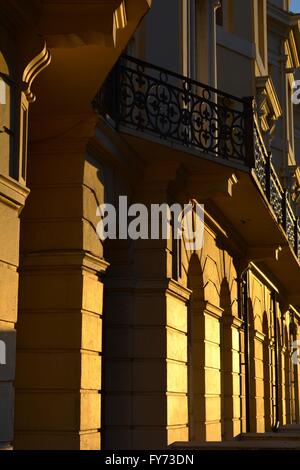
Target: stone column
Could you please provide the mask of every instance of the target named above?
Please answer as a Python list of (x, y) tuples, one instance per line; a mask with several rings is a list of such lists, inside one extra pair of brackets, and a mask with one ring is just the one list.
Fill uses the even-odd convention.
[[(70, 116), (64, 116), (62, 121), (69, 124), (70, 131), (59, 137), (32, 142), (29, 147), (28, 178), (31, 194), (22, 216), (21, 237), (21, 267), (17, 351), (15, 433), (15, 448), (20, 449), (100, 449), (102, 317), (103, 288), (101, 277), (107, 266), (103, 258), (102, 244), (96, 235), (97, 216), (97, 206), (103, 202), (104, 193), (102, 168), (100, 162), (92, 155), (87, 146), (94, 133), (95, 117), (86, 116), (75, 125)], [(46, 117), (36, 124), (36, 132), (43, 126), (53, 130), (54, 136), (57, 122)]]
[[(22, 50), (24, 45), (19, 39), (19, 31), (27, 27), (20, 22), (18, 34), (14, 34), (13, 43), (10, 36), (13, 29), (13, 25), (7, 30), (1, 26), (1, 37), (0, 64), (1, 72), (6, 76), (6, 82), (2, 81), (2, 99), (0, 105), (0, 233), (0, 368), (0, 448), (11, 448), (13, 440), (14, 414), (14, 391), (16, 348), (16, 328), (18, 304), (20, 219), (20, 215), (29, 193), (26, 186), (27, 122), (29, 104), (34, 99), (30, 89), (35, 78), (49, 63), (49, 53), (39, 37), (34, 42), (28, 33), (26, 51)], [(7, 64), (3, 56), (7, 57)]]
[[(111, 246), (112, 256), (117, 248), (118, 254), (107, 277), (106, 284), (104, 349), (105, 367), (104, 391), (105, 395), (104, 425), (105, 445), (107, 449), (129, 449), (162, 448), (176, 441), (188, 441), (187, 372), (187, 302), (191, 292), (172, 279), (172, 263), (171, 240), (139, 240), (134, 242), (118, 242)], [(177, 164), (170, 163), (149, 166), (135, 191), (134, 202), (144, 203), (149, 209), (151, 204), (160, 204), (168, 202), (168, 183), (175, 175)]]
[(222, 316), (223, 310), (207, 302), (204, 311), (204, 337), (202, 337), (205, 352), (204, 359), (204, 363), (205, 385), (203, 398), (205, 401), (205, 407), (204, 440), (209, 441), (220, 441), (222, 437), (221, 434), (221, 360), (220, 337), (220, 321)]
[(0, 175), (0, 218), (1, 222), (0, 237), (0, 347), (1, 351), (0, 364), (0, 448), (8, 448), (12, 445), (13, 437), (14, 393), (15, 367), (15, 350), (16, 336), (15, 325), (17, 320), (18, 286), (19, 244), (19, 236), (20, 224), (19, 215), (24, 205), (29, 191), (22, 185), (7, 176)]
[(198, 441), (221, 441), (222, 436), (221, 427), (221, 374), (220, 321), (222, 316), (223, 310), (207, 302), (200, 302), (193, 311), (192, 336), (194, 342), (193, 349), (193, 374), (194, 378), (199, 377), (198, 381), (194, 380), (194, 389), (188, 393), (193, 393), (194, 425), (196, 431), (192, 439)]
[(222, 318), (222, 326), (223, 334), (221, 346), (222, 362), (222, 372), (223, 376), (222, 385), (222, 398), (223, 402), (222, 411), (222, 419), (223, 423), (222, 436), (225, 440), (231, 439), (242, 432), (242, 424), (241, 420), (242, 416), (241, 393), (242, 393), (240, 376), (241, 372), (241, 344), (240, 331), (243, 321), (234, 316), (224, 315)]

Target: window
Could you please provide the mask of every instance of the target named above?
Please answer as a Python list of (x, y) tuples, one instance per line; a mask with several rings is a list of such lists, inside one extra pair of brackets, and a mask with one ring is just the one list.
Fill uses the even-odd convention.
[(216, 14), (216, 24), (220, 26), (223, 26), (224, 20), (224, 9), (223, 0), (220, 0), (221, 6), (217, 9)]
[(264, 61), (265, 57), (265, 7), (264, 2), (260, 0), (259, 2), (258, 0), (258, 39), (259, 51), (262, 61)]
[(3, 55), (0, 52), (0, 173), (7, 175), (11, 174), (10, 173), (10, 158), (11, 138), (12, 134), (11, 125), (11, 90), (9, 72), (8, 66)]
[(6, 105), (6, 85), (3, 79), (0, 76), (0, 105)]

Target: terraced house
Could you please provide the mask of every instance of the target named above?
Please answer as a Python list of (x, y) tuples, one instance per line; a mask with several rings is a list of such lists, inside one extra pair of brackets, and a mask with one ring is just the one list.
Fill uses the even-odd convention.
[[(298, 358), (300, 335), (300, 225), (298, 220), (300, 193), (300, 106), (292, 103), (300, 60), (300, 16), (291, 12), (289, 0), (117, 0), (71, 1), (35, 0), (27, 1), (0, 0), (0, 328), (1, 352), (0, 371), (0, 440), (2, 448), (29, 449), (135, 449), (164, 448), (174, 443), (233, 441), (243, 434), (264, 433), (300, 422), (300, 382)], [(190, 250), (182, 239), (123, 239), (101, 241), (97, 235), (98, 207), (105, 202), (118, 206), (119, 196), (126, 196), (131, 204), (205, 204), (204, 247)]]

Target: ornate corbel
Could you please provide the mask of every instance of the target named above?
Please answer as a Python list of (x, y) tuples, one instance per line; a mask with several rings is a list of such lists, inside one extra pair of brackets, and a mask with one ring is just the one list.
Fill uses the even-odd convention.
[(282, 110), (271, 76), (265, 76), (256, 78), (257, 102), (257, 112), (259, 120), (260, 128), (263, 133), (265, 138), (267, 146), (270, 147), (274, 132), (275, 128), (276, 122), (282, 114)]
[(50, 52), (47, 48), (46, 43), (45, 43), (42, 51), (33, 58), (26, 67), (23, 73), (22, 81), (23, 85), (23, 91), (29, 103), (33, 103), (36, 99), (36, 97), (32, 91), (32, 85), (36, 77), (50, 64), (51, 60), (51, 56)]

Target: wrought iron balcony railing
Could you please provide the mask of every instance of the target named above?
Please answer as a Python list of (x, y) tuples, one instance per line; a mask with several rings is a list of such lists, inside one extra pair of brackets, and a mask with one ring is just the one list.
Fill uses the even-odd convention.
[(246, 129), (245, 120), (248, 108), (248, 102), (225, 93), (180, 75), (124, 55), (119, 61), (111, 73), (106, 83), (96, 96), (95, 105), (98, 112), (111, 118), (117, 127), (122, 125), (137, 131), (143, 132), (177, 142), (182, 145), (199, 149), (203, 152), (212, 154), (219, 158), (229, 159), (245, 163), (247, 159), (246, 144)]
[(296, 238), (296, 249), (297, 247), (296, 253), (298, 253), (298, 258), (300, 261), (300, 228), (299, 219), (298, 222), (298, 236)]
[(238, 98), (180, 75), (123, 54), (94, 99), (93, 105), (97, 113), (112, 123), (117, 129), (121, 127), (154, 136), (192, 149), (220, 160), (237, 163), (247, 171), (254, 170), (261, 191), (265, 194), (276, 219), (283, 229), (296, 255), (300, 262), (300, 229), (299, 222), (291, 206), (289, 195), (283, 188), (272, 161), (271, 156), (267, 151), (257, 125), (253, 105), (253, 98)]
[(278, 223), (282, 226), (291, 246), (300, 262), (300, 249), (299, 245), (300, 241), (300, 229), (298, 219), (291, 205), (289, 191), (284, 190), (276, 171), (272, 163), (272, 156), (266, 149), (262, 138), (261, 137), (254, 115), (253, 114), (254, 127), (255, 169), (255, 173), (260, 184), (262, 191), (266, 196), (269, 203), (272, 208)]

